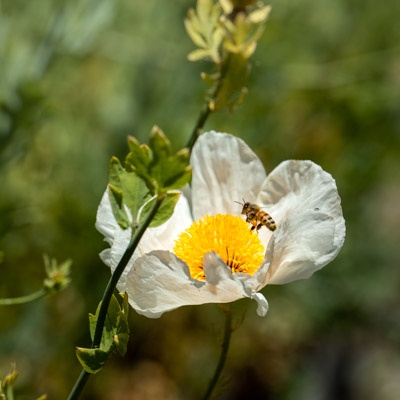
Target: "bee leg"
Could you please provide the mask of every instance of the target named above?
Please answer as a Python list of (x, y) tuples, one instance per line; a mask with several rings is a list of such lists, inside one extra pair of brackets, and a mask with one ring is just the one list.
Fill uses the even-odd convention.
[(258, 232), (261, 228), (263, 226), (260, 222), (257, 227), (257, 234)]
[(252, 224), (251, 229), (252, 232), (255, 228), (256, 230), (257, 224), (257, 222), (253, 220), (248, 221)]

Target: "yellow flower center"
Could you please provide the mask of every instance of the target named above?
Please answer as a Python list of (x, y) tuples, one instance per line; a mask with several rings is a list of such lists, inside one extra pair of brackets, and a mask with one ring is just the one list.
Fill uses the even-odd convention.
[(202, 219), (195, 222), (185, 231), (181, 233), (175, 243), (174, 250), (176, 256), (182, 260), (188, 265), (192, 278), (199, 280), (205, 280), (203, 261), (204, 255), (213, 250), (231, 269), (233, 273), (237, 272), (246, 273), (251, 275), (258, 269), (262, 262), (264, 257), (264, 249), (258, 235), (253, 233), (250, 229), (248, 224), (239, 216), (217, 214), (214, 216), (206, 216)]

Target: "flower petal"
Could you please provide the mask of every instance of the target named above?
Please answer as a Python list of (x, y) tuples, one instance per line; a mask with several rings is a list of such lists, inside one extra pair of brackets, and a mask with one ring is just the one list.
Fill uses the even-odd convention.
[(279, 165), (268, 177), (264, 183), (260, 193), (259, 200), (277, 222), (278, 227), (268, 244), (267, 257), (271, 264), (266, 283), (277, 284), (283, 284), (294, 280), (308, 278), (314, 272), (320, 269), (335, 258), (343, 244), (345, 235), (345, 226), (339, 197), (334, 179), (320, 167), (310, 161), (286, 161)]
[(264, 168), (260, 160), (244, 141), (229, 134), (211, 131), (201, 135), (194, 146), (191, 158), (191, 163), (193, 167), (192, 187), (193, 191), (192, 203), (194, 220), (196, 220), (207, 214), (228, 213), (240, 213), (240, 207), (233, 201), (241, 201), (243, 197), (253, 201), (257, 196), (266, 177)]
[(103, 194), (100, 204), (97, 210), (95, 228), (104, 236), (104, 240), (111, 246), (114, 240), (115, 231), (117, 227), (121, 229), (118, 225), (113, 214), (109, 198), (108, 189)]
[(172, 216), (163, 224), (155, 228), (148, 228), (138, 246), (138, 254), (142, 255), (154, 250), (167, 250), (172, 251), (175, 241), (180, 233), (189, 228), (193, 221), (187, 198), (182, 193), (176, 205)]
[(100, 257), (105, 264), (110, 267), (112, 272), (114, 271), (127, 247), (129, 243), (131, 235), (130, 229), (123, 230), (118, 224), (113, 214), (111, 204), (109, 198), (108, 190), (106, 190), (103, 195), (99, 206), (97, 212), (95, 225), (97, 230), (104, 235), (105, 239), (104, 239), (110, 246), (110, 248), (104, 250), (100, 253)]
[(128, 274), (125, 289), (128, 293), (131, 306), (139, 313), (151, 318), (159, 318), (163, 313), (185, 305), (198, 305), (208, 303), (228, 303), (247, 296), (240, 281), (234, 279), (228, 267), (213, 253), (209, 253), (205, 256), (204, 265), (206, 275), (211, 281), (198, 281), (191, 278), (188, 267), (172, 253), (165, 251), (154, 251), (138, 259)]
[(257, 314), (260, 316), (265, 316), (269, 308), (269, 306), (268, 302), (264, 296), (260, 293), (259, 292), (255, 292), (251, 297), (253, 299), (257, 302), (258, 305), (257, 310)]
[[(135, 252), (131, 258), (120, 279), (118, 285), (118, 290), (123, 291), (125, 283), (126, 276), (134, 262), (138, 257), (155, 249), (166, 250), (173, 249), (174, 241), (180, 232), (189, 227), (192, 222), (191, 215), (187, 200), (182, 194), (175, 207), (174, 213), (170, 219), (160, 226), (155, 228), (148, 228), (144, 234)], [(102, 261), (114, 271), (127, 248), (131, 238), (131, 229), (123, 230), (118, 224), (113, 214), (108, 194), (108, 190), (106, 190), (99, 205), (96, 218), (96, 228), (105, 236), (105, 240), (110, 244), (111, 248), (103, 250), (100, 254)]]

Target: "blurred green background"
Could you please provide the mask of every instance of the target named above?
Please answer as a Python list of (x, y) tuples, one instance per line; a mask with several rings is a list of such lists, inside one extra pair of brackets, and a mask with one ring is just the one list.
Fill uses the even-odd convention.
[[(220, 399), (393, 400), (400, 398), (400, 181), (400, 42), (400, 1), (344, 0), (271, 0), (272, 14), (254, 56), (248, 96), (236, 113), (223, 112), (210, 118), (205, 128), (229, 132), (246, 140), (270, 170), (286, 158), (312, 159), (336, 178), (348, 229), (345, 244), (337, 259), (308, 280), (281, 286), (267, 286), (263, 291), (271, 306), (266, 318), (256, 316), (254, 301), (238, 301), (239, 316), (247, 309), (245, 318), (233, 335), (225, 372), (225, 390)], [(158, 125), (167, 133), (176, 149), (186, 144), (203, 100), (205, 87), (198, 74), (209, 65), (187, 63), (186, 54), (194, 48), (184, 30), (183, 19), (194, 1), (62, 0), (1, 0), (0, 9), (0, 249), (5, 255), (0, 267), (0, 297), (18, 296), (38, 290), (44, 277), (42, 253), (59, 259), (73, 258), (72, 285), (58, 295), (26, 305), (0, 308), (0, 370), (5, 374), (14, 360), (20, 373), (16, 388), (22, 399), (32, 399), (46, 392), (50, 399), (65, 399), (80, 372), (73, 348), (89, 345), (87, 314), (94, 311), (110, 274), (97, 255), (106, 245), (94, 227), (96, 209), (106, 185), (108, 164), (111, 155), (124, 156), (129, 133), (145, 142), (153, 123)], [(184, 307), (153, 321), (131, 312), (132, 333), (126, 358), (113, 357), (101, 373), (91, 378), (81, 399), (195, 399), (201, 396), (214, 369), (219, 351), (222, 315), (217, 305)]]

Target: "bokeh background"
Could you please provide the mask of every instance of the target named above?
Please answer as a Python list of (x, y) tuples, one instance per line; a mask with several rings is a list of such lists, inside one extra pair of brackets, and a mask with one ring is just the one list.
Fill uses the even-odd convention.
[[(400, 42), (400, 1), (344, 0), (271, 0), (272, 14), (254, 57), (248, 96), (236, 113), (224, 112), (211, 116), (205, 128), (229, 132), (246, 140), (263, 161), (268, 172), (286, 158), (312, 159), (336, 178), (347, 224), (347, 240), (337, 259), (310, 279), (283, 286), (267, 286), (263, 291), (271, 306), (266, 318), (256, 316), (255, 303), (244, 299), (235, 306), (243, 320), (234, 332), (224, 376), (225, 390), (219, 399), (390, 400), (400, 399), (400, 184)], [(87, 314), (94, 311), (110, 274), (97, 255), (106, 245), (94, 227), (96, 210), (107, 181), (108, 161), (112, 155), (124, 158), (127, 135), (134, 135), (144, 143), (153, 124), (161, 126), (177, 150), (186, 143), (203, 101), (205, 87), (198, 74), (210, 65), (188, 63), (185, 55), (194, 48), (184, 30), (183, 19), (194, 1), (62, 0), (0, 0), (0, 248), (4, 259), (0, 266), (0, 297), (18, 296), (38, 290), (44, 277), (42, 253), (61, 260), (73, 258), (72, 284), (60, 294), (30, 304), (0, 308), (0, 370), (7, 373), (11, 362), (16, 362), (20, 375), (16, 387), (21, 399), (33, 399), (46, 392), (50, 399), (65, 399), (80, 372), (73, 348), (89, 345)], [(130, 318), (132, 333), (126, 358), (113, 357), (104, 370), (90, 380), (81, 399), (199, 399), (217, 363), (223, 319), (220, 309), (214, 305), (181, 308), (153, 321), (131, 312)]]

